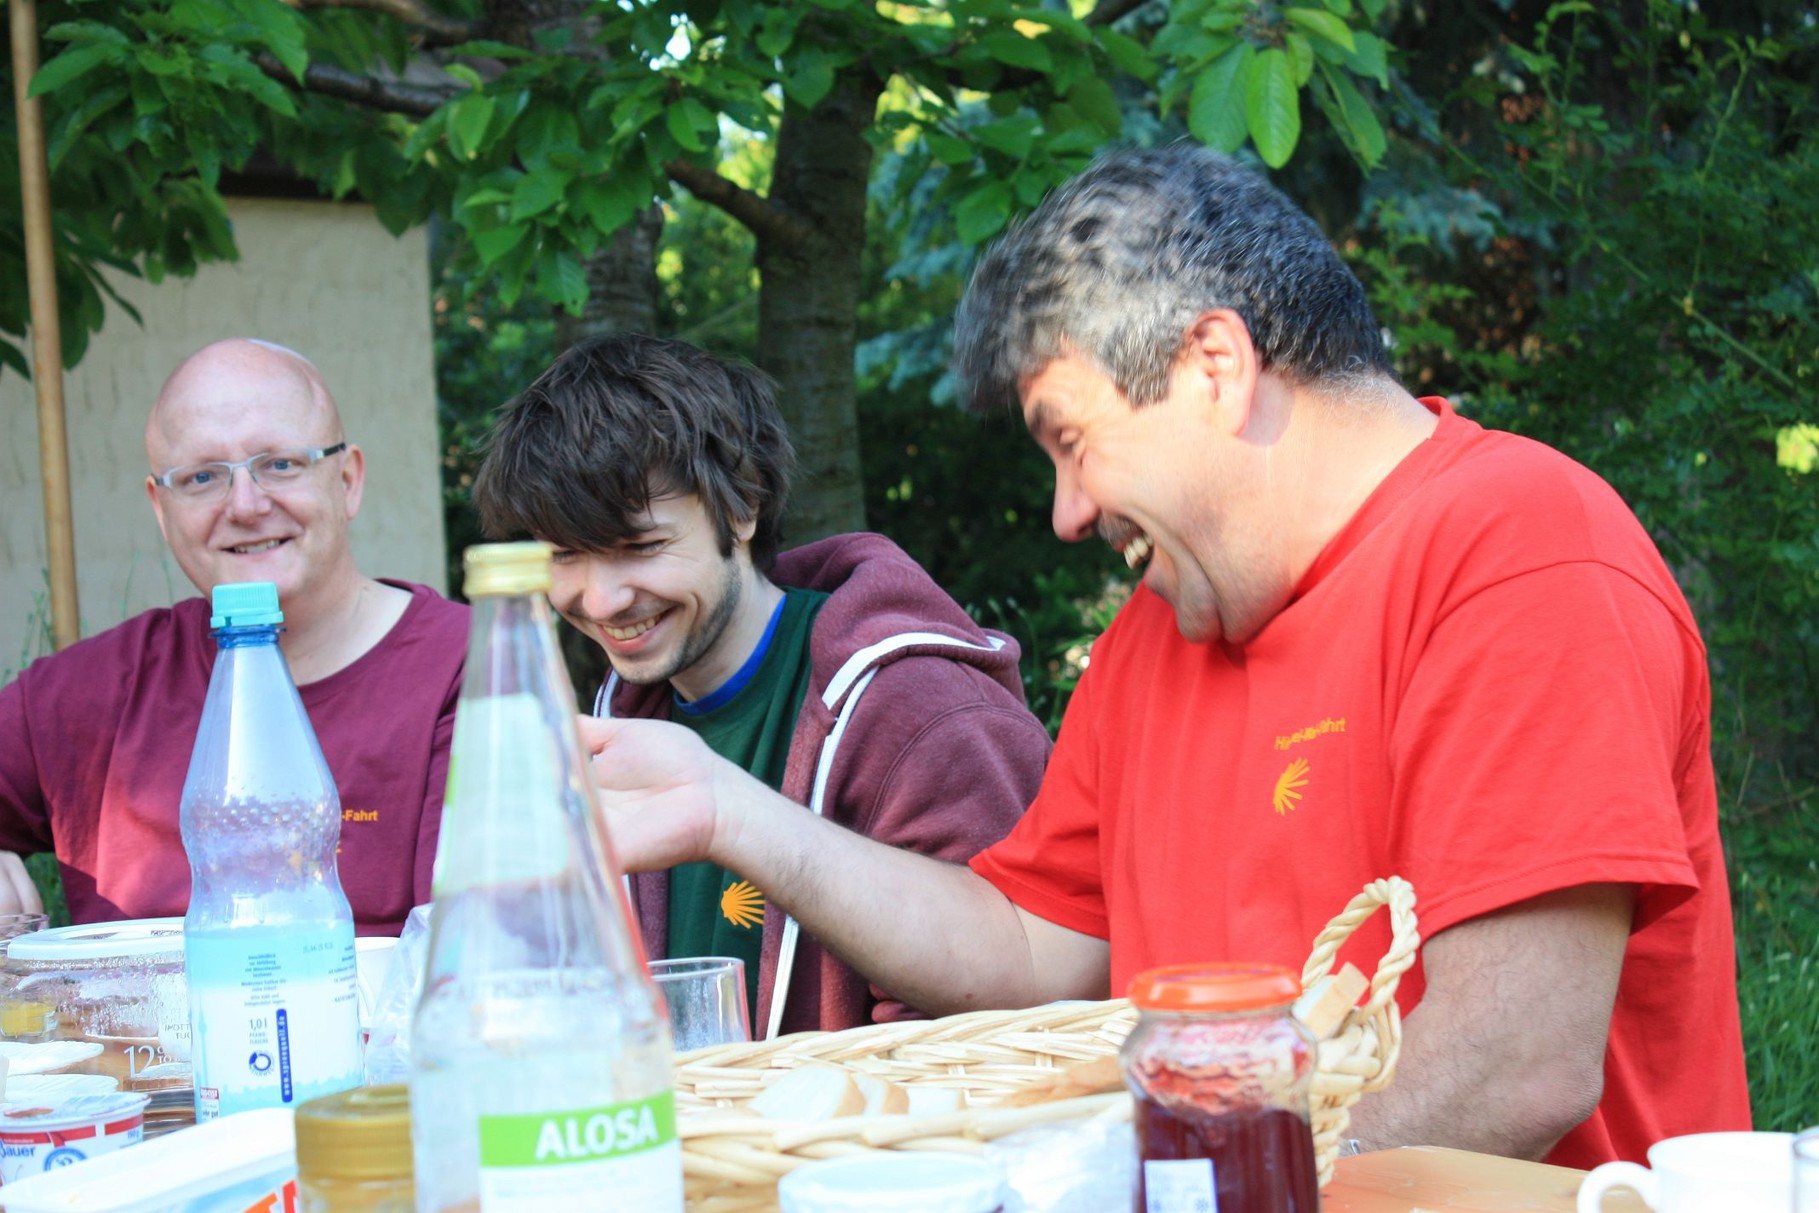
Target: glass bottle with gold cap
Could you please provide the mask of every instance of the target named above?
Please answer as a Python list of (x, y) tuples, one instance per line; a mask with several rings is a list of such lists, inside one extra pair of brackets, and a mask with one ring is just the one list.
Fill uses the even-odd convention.
[(548, 603), (550, 547), (541, 543), (480, 545), (467, 549), (465, 590), (474, 612), (435, 870), (425, 984), (412, 1029), (412, 1102), (417, 1204), (420, 1213), (478, 1209), (486, 1213), (558, 1213), (614, 1207), (663, 1213), (682, 1210), (681, 1148), (677, 1139), (668, 1026), (630, 922), (618, 868), (593, 803), (592, 782), (574, 725), (575, 703), (555, 642)]
[(414, 1206), (413, 1167), (408, 1088), (403, 1083), (353, 1089), (300, 1104), (295, 1115), (295, 1142), (298, 1172), (298, 1213), (412, 1213)]

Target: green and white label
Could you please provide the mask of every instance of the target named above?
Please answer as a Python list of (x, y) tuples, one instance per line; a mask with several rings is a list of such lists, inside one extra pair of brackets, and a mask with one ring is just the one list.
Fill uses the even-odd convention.
[(680, 1142), (677, 1138), (674, 1094), (667, 1091), (650, 1098), (596, 1107), (536, 1114), (482, 1115), (480, 1119), (480, 1194), (483, 1213), (554, 1213), (566, 1209), (597, 1209), (602, 1192), (610, 1191), (620, 1207), (655, 1211), (681, 1211), (683, 1202)]

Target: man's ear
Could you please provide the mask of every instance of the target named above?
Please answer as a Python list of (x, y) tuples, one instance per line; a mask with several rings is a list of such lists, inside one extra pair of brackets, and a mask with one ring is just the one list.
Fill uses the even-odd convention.
[(350, 443), (341, 460), (340, 479), (345, 491), (345, 510), (347, 519), (351, 521), (358, 513), (363, 498), (364, 482), (364, 456), (360, 446)]
[(737, 545), (749, 545), (755, 534), (758, 520), (755, 510), (747, 519), (734, 518), (732, 528), (734, 540)]
[(1245, 320), (1235, 311), (1226, 307), (1200, 313), (1186, 334), (1183, 359), (1205, 396), (1221, 429), (1236, 435), (1248, 425), (1261, 365)]
[(145, 489), (162, 536), (168, 548), (169, 541), (162, 501), (158, 493), (158, 487), (154, 479), (148, 475), (145, 482)]

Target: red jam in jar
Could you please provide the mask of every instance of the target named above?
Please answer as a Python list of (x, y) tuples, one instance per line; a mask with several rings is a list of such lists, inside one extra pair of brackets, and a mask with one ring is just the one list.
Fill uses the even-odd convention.
[(1307, 1110), (1314, 1055), (1311, 1037), (1290, 1012), (1301, 988), (1292, 971), (1274, 966), (1242, 964), (1198, 964), (1147, 970), (1134, 978), (1128, 994), (1141, 1015), (1120, 1053), (1121, 1068), (1135, 1099), (1139, 1165), (1135, 1213), (1318, 1213), (1318, 1182)]

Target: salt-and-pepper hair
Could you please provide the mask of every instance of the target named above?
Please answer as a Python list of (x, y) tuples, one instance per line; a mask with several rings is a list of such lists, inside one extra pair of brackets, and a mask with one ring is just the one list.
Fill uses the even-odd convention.
[(1243, 318), (1264, 368), (1300, 384), (1318, 387), (1391, 374), (1385, 345), (1360, 283), (1313, 221), (1258, 173), (1193, 143), (1110, 152), (1051, 193), (1028, 219), (1014, 227), (981, 258), (955, 316), (954, 365), (963, 403), (975, 411), (1019, 407), (1018, 386), (1065, 352), (1088, 358), (1135, 406), (1154, 402), (1166, 395), (1171, 371), (1198, 316), (1212, 309), (1229, 308)]

